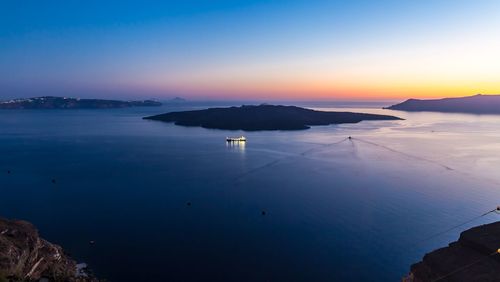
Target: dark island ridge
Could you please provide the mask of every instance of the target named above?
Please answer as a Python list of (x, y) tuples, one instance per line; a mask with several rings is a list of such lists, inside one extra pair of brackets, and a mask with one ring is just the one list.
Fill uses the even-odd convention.
[(478, 95), (456, 98), (431, 99), (427, 100), (413, 99), (405, 100), (407, 101), (385, 108), (386, 109), (408, 111), (422, 111), (445, 112), (463, 113), (486, 114), (500, 114), (500, 95), (484, 95), (478, 94)]
[(40, 97), (20, 99), (16, 99), (0, 102), (0, 109), (97, 109), (120, 108), (147, 106), (161, 106), (161, 103), (153, 100), (135, 101), (106, 100), (100, 99), (85, 99), (61, 97), (46, 96), (44, 97)]
[(331, 112), (319, 111), (292, 106), (272, 105), (264, 105), (253, 106), (255, 105), (244, 105), (240, 107), (218, 108), (209, 108), (209, 109), (167, 113), (153, 116), (146, 117), (143, 119), (156, 120), (166, 122), (175, 122), (176, 125), (189, 126), (199, 126), (205, 128), (215, 129), (238, 130), (252, 131), (263, 130), (298, 130), (307, 129), (311, 126), (347, 123), (356, 123), (365, 120), (400, 120), (400, 118), (392, 116), (360, 113), (344, 112)]

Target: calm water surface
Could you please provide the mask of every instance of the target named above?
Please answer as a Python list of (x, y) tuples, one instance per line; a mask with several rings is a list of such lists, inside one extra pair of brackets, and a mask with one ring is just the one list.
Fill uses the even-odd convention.
[[(475, 225), (499, 220), (498, 215), (492, 214), (456, 230), (416, 245), (421, 239), (465, 221), (497, 206), (500, 202), (500, 116), (428, 113), (408, 113), (365, 107), (336, 109), (334, 105), (315, 105), (319, 109), (393, 114), (406, 119), (402, 121), (373, 121), (345, 125), (315, 127), (309, 130), (288, 132), (233, 132), (176, 126), (172, 124), (142, 120), (143, 116), (170, 111), (204, 107), (192, 105), (110, 110), (0, 111), (0, 216), (31, 221), (38, 227), (42, 236), (61, 245), (77, 260), (87, 262), (100, 277), (115, 281), (192, 281), (196, 280), (263, 281), (398, 281), (409, 269), (410, 264), (419, 260), (424, 253), (455, 240), (461, 231)], [(246, 145), (227, 146), (224, 137), (244, 134), (249, 140)]]

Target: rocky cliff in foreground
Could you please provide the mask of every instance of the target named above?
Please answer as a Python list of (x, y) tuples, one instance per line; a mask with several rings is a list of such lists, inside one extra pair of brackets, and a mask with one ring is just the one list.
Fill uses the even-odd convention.
[(497, 252), (500, 247), (500, 222), (479, 226), (462, 232), (458, 241), (452, 243), (447, 247), (439, 249), (425, 255), (422, 261), (411, 266), (411, 271), (409, 275), (402, 280), (406, 282), (443, 281), (500, 281), (500, 253)]
[(77, 263), (64, 253), (61, 247), (51, 243), (39, 237), (38, 232), (34, 226), (28, 222), (17, 220), (8, 220), (0, 218), (0, 281), (52, 281), (89, 282), (99, 281), (88, 274), (84, 268), (84, 264), (77, 265)]

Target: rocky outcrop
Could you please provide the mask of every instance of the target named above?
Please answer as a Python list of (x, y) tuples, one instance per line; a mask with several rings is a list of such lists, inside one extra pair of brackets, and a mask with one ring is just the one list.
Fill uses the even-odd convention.
[(406, 282), (443, 281), (500, 281), (500, 253), (498, 253), (500, 246), (500, 222), (479, 226), (462, 232), (458, 241), (452, 243), (447, 247), (439, 249), (425, 255), (422, 261), (411, 266), (411, 271), (409, 275), (402, 280)]
[(83, 264), (77, 265), (77, 263), (64, 253), (63, 249), (59, 246), (51, 243), (39, 237), (38, 230), (30, 223), (25, 221), (0, 219), (0, 281), (76, 281), (80, 282), (99, 281), (82, 268)]
[(342, 112), (333, 112), (319, 111), (293, 106), (271, 105), (263, 104), (258, 106), (250, 105), (244, 105), (240, 107), (218, 108), (212, 108), (200, 110), (172, 112), (143, 118), (167, 122), (175, 122), (176, 125), (189, 126), (199, 126), (204, 128), (253, 131), (262, 130), (301, 130), (310, 128), (310, 126), (349, 123), (357, 123), (366, 120), (400, 120), (400, 118), (392, 116), (362, 113)]

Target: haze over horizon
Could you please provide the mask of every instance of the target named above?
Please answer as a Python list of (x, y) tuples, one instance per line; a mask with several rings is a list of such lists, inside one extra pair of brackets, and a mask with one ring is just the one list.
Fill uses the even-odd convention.
[(500, 93), (500, 2), (492, 0), (468, 1), (360, 1), (345, 3), (341, 1), (262, 1), (258, 0), (230, 1), (212, 1), (190, 0), (149, 2), (131, 1), (87, 1), (80, 3), (65, 1), (40, 2), (27, 0), (23, 5), (13, 2), (3, 4), (0, 13), (0, 99), (49, 95), (100, 98), (165, 98), (179, 96), (189, 99), (274, 100), (363, 100), (452, 97)]

